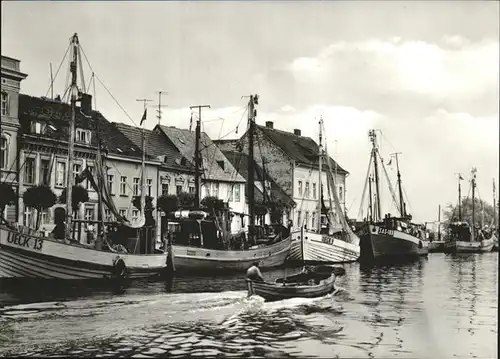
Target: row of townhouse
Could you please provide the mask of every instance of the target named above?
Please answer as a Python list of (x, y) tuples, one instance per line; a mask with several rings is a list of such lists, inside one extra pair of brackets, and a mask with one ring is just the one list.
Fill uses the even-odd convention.
[[(267, 121), (265, 126), (256, 125), (254, 136), (254, 159), (260, 167), (264, 167), (270, 177), (287, 197), (292, 199), (296, 206), (289, 207), (288, 216), (294, 226), (307, 226), (307, 228), (316, 229), (317, 225), (317, 207), (319, 196), (319, 146), (312, 138), (301, 135), (301, 129), (296, 129), (292, 132), (283, 131), (275, 128), (273, 122)], [(335, 177), (341, 207), (345, 207), (346, 178), (349, 173), (331, 158), (329, 158)], [(248, 131), (238, 140), (224, 140), (216, 141), (218, 145), (224, 152), (239, 151), (248, 154)], [(328, 164), (323, 164), (321, 180), (325, 194), (325, 206), (329, 207), (326, 194), (326, 173), (329, 169)]]
[[(7, 220), (29, 224), (35, 211), (24, 206), (22, 197), (27, 188), (39, 184), (49, 185), (59, 197), (66, 185), (68, 124), (70, 113), (69, 105), (58, 100), (20, 94), (20, 83), (28, 76), (21, 72), (18, 60), (2, 56), (2, 112), (0, 170), (2, 180), (12, 184), (19, 197), (18, 203), (8, 207), (4, 214)], [(290, 219), (295, 224), (305, 224), (314, 228), (315, 224), (318, 187), (318, 145), (310, 138), (301, 136), (299, 129), (291, 133), (274, 129), (271, 121), (264, 126), (256, 126), (256, 137), (254, 165), (256, 172), (255, 192), (257, 201), (262, 201), (266, 198), (279, 199), (286, 209), (282, 219), (284, 224)], [(132, 221), (138, 218), (139, 212), (132, 204), (133, 197), (140, 194), (140, 187), (142, 148), (142, 132), (139, 128), (107, 120), (104, 115), (92, 108), (92, 97), (83, 93), (80, 107), (77, 111), (75, 129), (75, 160), (72, 170), (73, 177), (86, 168), (95, 166), (96, 150), (99, 136), (105, 145), (107, 156), (106, 180), (118, 212)], [(144, 130), (146, 167), (145, 174), (145, 193), (155, 199), (164, 194), (176, 194), (195, 191), (194, 168), (195, 133), (185, 129), (158, 125), (152, 130)], [(248, 225), (245, 217), (248, 213), (247, 191), (248, 165), (248, 133), (244, 134), (240, 139), (225, 141), (213, 141), (203, 132), (201, 138), (202, 176), (200, 198), (210, 195), (218, 197), (228, 204), (234, 214), (230, 229), (235, 232)], [(80, 205), (79, 217), (88, 220), (97, 220), (97, 195), (86, 181), (83, 185), (89, 190), (89, 201)], [(346, 171), (337, 165), (337, 179), (340, 201), (344, 202)], [(50, 230), (53, 225), (54, 211), (65, 204), (58, 204), (42, 214), (42, 225)], [(164, 214), (155, 209), (153, 215), (159, 228)], [(106, 220), (112, 219), (110, 211), (105, 209)], [(264, 223), (270, 223), (270, 216), (266, 215)]]

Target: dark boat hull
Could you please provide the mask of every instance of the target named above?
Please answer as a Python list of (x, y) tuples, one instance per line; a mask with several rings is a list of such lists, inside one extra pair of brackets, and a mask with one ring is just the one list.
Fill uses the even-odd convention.
[(415, 257), (427, 255), (429, 252), (428, 242), (401, 231), (395, 230), (388, 230), (379, 226), (371, 224), (367, 226), (368, 231), (360, 235), (361, 245), (361, 260), (384, 260), (399, 259), (402, 257)]

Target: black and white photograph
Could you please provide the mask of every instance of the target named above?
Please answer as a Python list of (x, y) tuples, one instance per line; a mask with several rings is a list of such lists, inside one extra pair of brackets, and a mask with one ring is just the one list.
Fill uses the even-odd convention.
[(500, 109), (500, 1), (351, 0), (215, 1), (1, 1), (0, 276), (0, 357), (217, 358), (426, 358), (498, 358), (498, 281)]

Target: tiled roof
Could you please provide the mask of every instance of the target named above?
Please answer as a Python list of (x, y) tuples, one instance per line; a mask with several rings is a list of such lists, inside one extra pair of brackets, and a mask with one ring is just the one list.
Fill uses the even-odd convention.
[[(185, 158), (175, 146), (160, 132), (144, 129), (145, 135), (145, 150), (147, 155), (158, 158), (162, 162), (165, 167), (180, 171), (187, 171), (194, 172), (194, 164), (186, 159), (186, 162), (182, 161), (182, 158)], [(113, 123), (118, 129), (122, 133), (138, 147), (142, 147), (141, 134), (141, 129), (137, 127), (132, 126), (121, 123)]]
[[(237, 171), (220, 150), (204, 132), (202, 132), (200, 142), (200, 152), (202, 156), (205, 167), (204, 178), (221, 181), (232, 182), (245, 182), (245, 180)], [(195, 144), (195, 132), (170, 126), (157, 125), (155, 129), (159, 128), (165, 135), (189, 161), (194, 162)], [(219, 165), (219, 161), (224, 162), (224, 169)]]
[[(299, 136), (292, 133), (272, 128), (256, 125), (257, 129), (261, 131), (273, 142), (279, 147), (291, 158), (301, 164), (312, 166), (318, 166), (319, 162), (318, 158), (319, 148), (318, 144), (312, 139), (309, 137)], [(346, 174), (349, 173), (337, 163), (337, 172)], [(330, 157), (333, 166), (336, 162)]]
[[(232, 151), (221, 151), (225, 156), (245, 179), (248, 180), (248, 163), (249, 159), (248, 155), (242, 152)], [(285, 193), (281, 188), (270, 176), (266, 174), (265, 179), (270, 182), (271, 186), (271, 199), (276, 198), (282, 201), (285, 205), (292, 208), (295, 204), (294, 200)], [(264, 171), (259, 165), (255, 164), (255, 181), (262, 181)], [(255, 199), (258, 201), (262, 201), (263, 197), (262, 191), (257, 187), (255, 193)], [(247, 182), (245, 194), (248, 194), (248, 184)]]
[[(47, 138), (68, 143), (69, 122), (71, 114), (71, 109), (69, 104), (51, 100), (46, 98), (33, 97), (25, 94), (19, 94), (19, 117), (22, 134), (30, 134), (30, 122), (36, 120), (47, 125), (44, 134), (40, 138)], [(75, 128), (87, 129), (92, 131), (90, 147), (97, 147), (96, 128), (99, 124), (99, 133), (106, 147), (110, 154), (135, 158), (142, 159), (142, 153), (141, 148), (128, 139), (124, 134), (120, 132), (115, 124), (109, 122), (100, 112), (93, 110), (91, 119), (85, 117), (81, 112), (79, 107), (77, 107), (75, 122)], [(153, 158), (147, 156), (148, 161)]]

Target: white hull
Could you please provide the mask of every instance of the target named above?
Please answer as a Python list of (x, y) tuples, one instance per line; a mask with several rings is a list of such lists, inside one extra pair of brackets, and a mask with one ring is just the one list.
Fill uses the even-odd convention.
[(172, 245), (174, 257), (175, 272), (218, 271), (222, 270), (225, 271), (240, 271), (248, 269), (256, 261), (260, 261), (260, 268), (270, 268), (279, 266), (283, 264), (290, 250), (291, 244), (290, 237), (275, 244), (254, 249), (244, 250), (217, 250), (195, 247), (176, 245)]
[(303, 243), (300, 238), (301, 234), (300, 230), (291, 233), (292, 246), (289, 254), (287, 260), (292, 261), (324, 262), (333, 263), (353, 262), (358, 260), (360, 256), (359, 238), (355, 235), (354, 243), (350, 243), (330, 236), (312, 232), (304, 231)]
[(116, 253), (105, 251), (101, 251), (78, 244), (67, 244), (54, 239), (25, 234), (0, 225), (0, 278), (37, 278), (74, 280), (111, 278), (116, 270), (115, 266), (120, 258), (125, 265), (126, 271), (125, 278), (143, 278), (158, 275), (166, 268), (166, 254), (159, 254), (143, 255)]
[(452, 253), (472, 253), (491, 252), (493, 248), (496, 239), (496, 235), (491, 238), (480, 241), (450, 241), (445, 243), (444, 246), (445, 252)]

